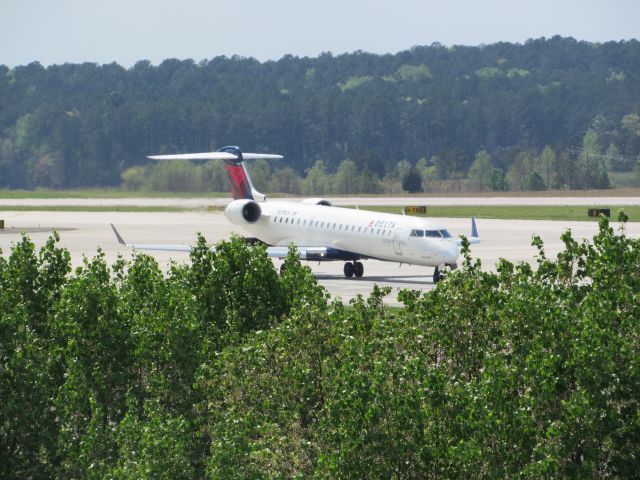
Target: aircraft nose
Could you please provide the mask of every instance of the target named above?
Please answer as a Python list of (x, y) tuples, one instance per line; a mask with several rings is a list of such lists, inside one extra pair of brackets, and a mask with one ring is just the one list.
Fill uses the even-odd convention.
[(459, 256), (459, 249), (458, 245), (454, 242), (447, 242), (442, 249), (442, 255), (445, 264), (455, 264)]

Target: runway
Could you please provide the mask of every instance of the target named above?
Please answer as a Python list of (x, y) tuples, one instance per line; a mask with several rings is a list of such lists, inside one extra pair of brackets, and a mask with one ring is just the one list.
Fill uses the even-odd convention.
[[(99, 247), (103, 250), (109, 263), (114, 262), (120, 253), (127, 259), (133, 254), (129, 249), (117, 243), (109, 224), (114, 223), (127, 242), (142, 243), (192, 244), (200, 231), (211, 244), (230, 237), (232, 232), (243, 233), (240, 229), (229, 223), (222, 213), (192, 212), (162, 213), (132, 212), (4, 212), (0, 216), (5, 222), (5, 229), (0, 231), (0, 247), (6, 257), (12, 243), (20, 239), (20, 231), (25, 230), (37, 246), (43, 245), (54, 228), (60, 232), (61, 244), (70, 251), (74, 265), (82, 265), (83, 255), (91, 258)], [(536, 250), (531, 244), (532, 235), (537, 234), (544, 240), (547, 256), (553, 258), (564, 247), (559, 236), (570, 227), (576, 239), (591, 238), (598, 229), (596, 222), (575, 222), (512, 220), (483, 220), (477, 221), (481, 243), (471, 247), (473, 256), (480, 259), (485, 270), (494, 270), (497, 260), (502, 257), (514, 262), (534, 262)], [(431, 268), (367, 260), (363, 279), (346, 279), (342, 274), (343, 262), (309, 263), (320, 283), (326, 287), (330, 294), (346, 302), (358, 295), (368, 296), (374, 284), (393, 288), (386, 302), (391, 305), (397, 305), (397, 293), (402, 289), (428, 290), (433, 288)], [(470, 233), (470, 219), (439, 219), (454, 235)], [(188, 254), (171, 252), (152, 252), (165, 272), (172, 260), (188, 261)], [(640, 236), (640, 222), (626, 224), (626, 234), (636, 237)]]
[[(603, 196), (533, 196), (511, 195), (457, 196), (354, 196), (326, 197), (334, 206), (395, 206), (402, 207), (408, 205), (457, 206), (522, 206), (535, 205), (558, 206), (605, 206), (640, 205), (640, 195), (634, 190), (632, 195), (618, 196), (609, 195)], [(229, 196), (225, 195), (221, 197), (167, 198), (74, 198), (30, 198), (20, 199), (0, 198), (0, 207), (15, 206), (33, 207), (38, 206), (56, 207), (67, 206), (77, 207), (81, 206), (124, 207), (128, 206), (165, 208), (174, 207), (189, 209), (205, 209), (209, 207), (224, 207), (230, 202)], [(270, 200), (299, 201), (303, 197), (269, 197)]]

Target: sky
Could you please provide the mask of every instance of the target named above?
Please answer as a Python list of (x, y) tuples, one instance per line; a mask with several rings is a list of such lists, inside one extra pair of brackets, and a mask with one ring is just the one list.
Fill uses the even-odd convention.
[(299, 0), (27, 0), (0, 0), (0, 63), (12, 67), (38, 61), (44, 65), (86, 62), (107, 63), (116, 62), (128, 68), (141, 59), (157, 64), (168, 58), (203, 60), (221, 55), (253, 57), (261, 61), (276, 60), (288, 54), (314, 57), (325, 51), (337, 54), (359, 50), (375, 53), (394, 53), (416, 46), (438, 42), (445, 45), (477, 45), (505, 41), (523, 43), (528, 39), (558, 35), (595, 42), (627, 40), (640, 37), (640, 0), (318, 0), (311, 2)]

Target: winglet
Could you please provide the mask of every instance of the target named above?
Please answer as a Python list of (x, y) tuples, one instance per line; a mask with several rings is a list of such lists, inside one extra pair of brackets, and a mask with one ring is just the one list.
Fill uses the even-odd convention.
[(471, 222), (472, 220), (471, 227), (471, 237), (478, 238), (479, 238), (478, 232), (477, 229), (476, 222), (474, 217), (472, 217)]
[(124, 241), (122, 237), (119, 233), (116, 228), (113, 224), (110, 224), (113, 231), (117, 239), (119, 244), (126, 245), (127, 245), (125, 241)]

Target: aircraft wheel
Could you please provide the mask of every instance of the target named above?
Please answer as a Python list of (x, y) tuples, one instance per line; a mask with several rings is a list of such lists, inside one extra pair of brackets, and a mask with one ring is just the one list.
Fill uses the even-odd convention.
[(280, 276), (281, 274), (282, 276), (285, 271), (286, 269), (284, 261), (280, 266)]
[(434, 273), (433, 276), (433, 283), (436, 284), (442, 279), (442, 276), (440, 271), (438, 267), (435, 267)]
[(355, 268), (353, 263), (347, 261), (344, 265), (344, 269), (343, 269), (345, 277), (349, 278), (353, 276), (355, 272)]
[(364, 267), (362, 263), (357, 261), (355, 262), (354, 263), (354, 271), (355, 277), (360, 278), (363, 276), (364, 271)]

